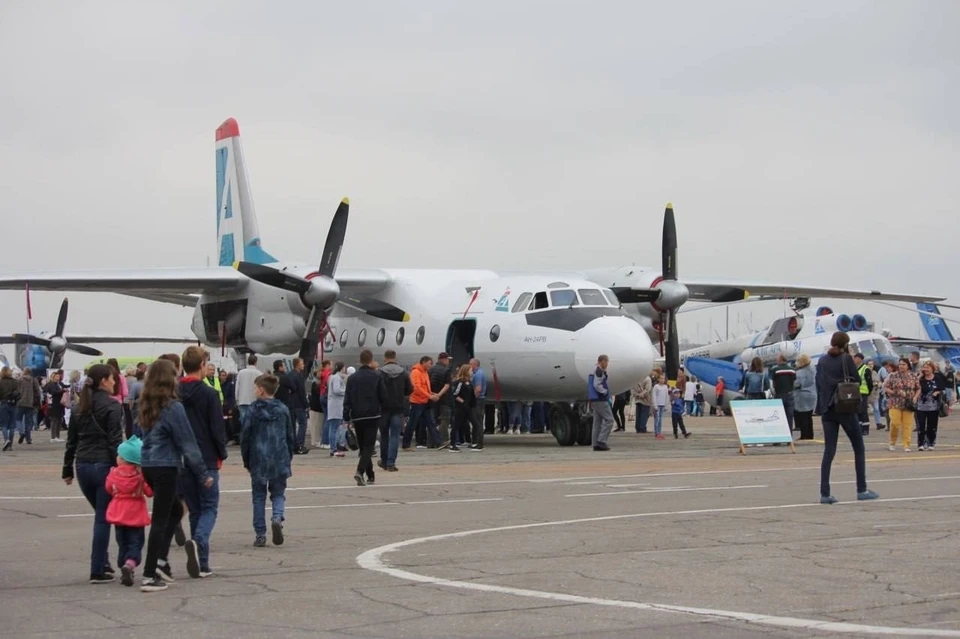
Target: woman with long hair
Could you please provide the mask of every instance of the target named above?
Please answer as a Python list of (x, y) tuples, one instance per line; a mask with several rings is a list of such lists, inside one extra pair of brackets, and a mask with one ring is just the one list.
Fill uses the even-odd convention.
[(838, 331), (833, 334), (830, 348), (818, 361), (816, 375), (818, 401), (821, 411), (825, 445), (821, 468), (820, 504), (833, 504), (838, 501), (830, 492), (830, 473), (837, 446), (840, 427), (844, 430), (854, 450), (857, 493), (857, 500), (875, 500), (879, 495), (867, 488), (865, 466), (865, 447), (857, 413), (860, 407), (855, 407), (852, 412), (847, 412), (846, 406), (838, 406), (838, 387), (840, 383), (851, 382), (859, 383), (856, 365), (848, 351), (848, 347), (850, 339), (847, 333)]
[(76, 410), (71, 413), (62, 471), (62, 478), (67, 485), (71, 485), (75, 476), (84, 496), (94, 509), (94, 518), (90, 568), (90, 583), (99, 584), (113, 582), (114, 573), (109, 560), (110, 525), (105, 516), (111, 497), (106, 489), (106, 479), (112, 467), (116, 465), (117, 450), (123, 439), (122, 428), (122, 412), (119, 405), (111, 399), (116, 382), (113, 368), (98, 363), (90, 368)]
[(890, 422), (889, 443), (889, 451), (895, 451), (899, 432), (902, 431), (902, 443), (904, 452), (910, 452), (910, 435), (921, 390), (917, 375), (912, 372), (910, 360), (902, 356), (898, 363), (897, 371), (889, 374), (883, 388)]
[(347, 375), (344, 369), (346, 365), (341, 360), (334, 364), (333, 371), (328, 380), (328, 394), (325, 426), (330, 446), (330, 456), (336, 456), (338, 451), (337, 444), (337, 437), (339, 428), (343, 419), (343, 408), (346, 386)]
[(796, 361), (796, 377), (794, 383), (794, 417), (796, 426), (800, 432), (799, 440), (814, 440), (813, 413), (816, 407), (816, 379), (815, 372), (811, 365), (811, 358), (805, 354), (801, 354)]
[(945, 379), (942, 374), (938, 374), (933, 363), (928, 361), (922, 365), (919, 378), (920, 396), (917, 402), (918, 447), (920, 451), (931, 450), (935, 449), (938, 428), (940, 404), (945, 390)]
[(453, 452), (460, 451), (459, 444), (466, 443), (466, 433), (468, 428), (470, 414), (474, 407), (476, 402), (474, 390), (471, 384), (472, 370), (470, 364), (463, 364), (457, 371), (454, 381), (454, 389), (453, 393), (454, 399), (453, 431), (450, 436), (451, 445), (449, 449)]
[(62, 403), (63, 395), (70, 389), (62, 384), (62, 376), (59, 371), (52, 374), (49, 381), (44, 387), (44, 391), (50, 398), (50, 402), (47, 409), (47, 414), (50, 426), (51, 442), (58, 443), (64, 441), (59, 437), (64, 424), (65, 412), (65, 407)]
[(762, 359), (758, 357), (754, 357), (751, 362), (749, 370), (744, 376), (741, 388), (747, 400), (766, 399), (766, 391), (770, 385), (769, 378), (765, 370)]
[(213, 485), (213, 479), (208, 473), (183, 406), (177, 397), (177, 371), (170, 361), (164, 359), (153, 362), (148, 369), (139, 403), (140, 425), (144, 433), (141, 462), (144, 478), (154, 492), (151, 528), (149, 534), (141, 588), (142, 592), (153, 592), (167, 589), (167, 582), (173, 582), (172, 572), (167, 561), (170, 545), (184, 512), (182, 504), (177, 495), (177, 478), (184, 458), (196, 477), (202, 477), (205, 489)]

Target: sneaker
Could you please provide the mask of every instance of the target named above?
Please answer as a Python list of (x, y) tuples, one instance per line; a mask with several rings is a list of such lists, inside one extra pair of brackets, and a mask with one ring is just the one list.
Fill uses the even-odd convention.
[(106, 565), (105, 565), (102, 572), (105, 574), (112, 575), (110, 576), (115, 576), (115, 572), (113, 568), (108, 564)]
[(282, 545), (284, 541), (283, 526), (281, 522), (275, 520), (271, 522), (272, 537), (272, 541), (274, 545)]
[(174, 578), (172, 574), (172, 569), (169, 564), (166, 562), (162, 564), (158, 562), (156, 570), (156, 575), (164, 581), (168, 583), (174, 583)]
[(395, 466), (388, 466), (386, 469), (387, 472), (397, 472), (398, 470), (399, 469)]
[(411, 452), (413, 449), (409, 447), (404, 447), (400, 449), (404, 452)]
[(911, 451), (912, 450), (908, 447), (905, 447), (904, 450), (905, 453), (910, 453)]
[(451, 452), (453, 452), (457, 453), (461, 452), (461, 448), (455, 445), (451, 445), (448, 450)]
[(833, 496), (820, 496), (820, 504), (830, 505), (834, 504), (838, 502), (837, 498)]
[(367, 485), (371, 485), (375, 484), (375, 476), (372, 472), (367, 476), (366, 481)]
[(266, 547), (266, 537), (262, 535), (258, 535), (255, 539), (253, 546), (256, 547)]
[(932, 445), (928, 445), (927, 449), (928, 451), (932, 451), (935, 450), (935, 444), (930, 444)]
[(121, 584), (128, 587), (132, 587), (134, 583), (134, 567), (130, 565), (125, 565), (121, 567)]
[(918, 447), (918, 451), (922, 452), (927, 450), (927, 449), (926, 445), (921, 445)]
[(358, 472), (359, 473), (355, 473), (354, 478), (358, 486), (364, 486), (365, 482), (363, 476)]
[(889, 451), (894, 452), (896, 449), (897, 448), (893, 445), (890, 445), (888, 448)]
[(691, 432), (687, 431), (689, 432), (684, 433), (684, 437), (685, 439), (690, 437), (692, 434), (692, 432)]
[(655, 439), (663, 440), (665, 439), (663, 435), (661, 434), (657, 435), (655, 435)]
[(201, 578), (205, 578), (213, 576), (213, 571), (208, 567), (201, 567), (199, 577)]
[(609, 451), (610, 449), (608, 445), (602, 443), (595, 446), (593, 446), (593, 450), (596, 451)]
[(378, 467), (384, 470), (386, 470), (386, 467), (383, 461), (378, 459), (377, 464)]
[(334, 457), (341, 458), (345, 457), (346, 453), (343, 451), (336, 451), (333, 455)]
[(857, 493), (857, 499), (862, 501), (865, 500), (873, 500), (878, 498), (880, 496), (872, 490), (865, 490), (867, 491)]
[(143, 579), (140, 588), (141, 592), (156, 592), (165, 590), (169, 587), (166, 582), (158, 576)]
[(98, 575), (91, 575), (90, 578), (89, 583), (94, 584), (101, 584), (112, 583), (115, 579), (114, 575), (109, 574), (105, 573), (102, 573)]
[(199, 565), (198, 546), (196, 541), (192, 539), (186, 541), (184, 548), (187, 556), (187, 572), (191, 578), (199, 578), (200, 567)]
[(175, 530), (174, 538), (177, 545), (183, 547), (186, 542), (186, 537), (182, 526), (182, 522), (179, 522)]
[(481, 452), (485, 449), (482, 445), (471, 445), (470, 447), (470, 451)]
[(418, 445), (417, 444), (416, 449), (420, 450), (421, 449), (427, 449), (427, 446), (425, 445)]
[(322, 449), (328, 449), (331, 447), (327, 444), (320, 444), (319, 448)]
[(12, 449), (12, 440), (7, 440), (2, 449), (4, 452), (9, 451)]

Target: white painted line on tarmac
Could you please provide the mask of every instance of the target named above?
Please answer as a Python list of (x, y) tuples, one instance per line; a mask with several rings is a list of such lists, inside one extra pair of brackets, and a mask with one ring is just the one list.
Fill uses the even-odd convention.
[(947, 521), (927, 522), (921, 522), (899, 523), (874, 525), (873, 528), (892, 528), (911, 527), (911, 528), (950, 524), (955, 524), (960, 523), (960, 520), (945, 520)]
[(569, 498), (582, 497), (623, 495), (634, 494), (638, 495), (645, 494), (654, 494), (680, 492), (705, 491), (751, 489), (768, 488), (768, 485), (742, 485), (738, 486), (702, 487), (666, 488), (652, 488), (644, 490), (631, 490), (608, 492), (588, 493), (563, 495)]
[[(381, 503), (365, 503), (343, 504), (315, 505), (284, 506), (284, 510), (299, 509), (316, 509), (339, 508), (365, 507), (388, 506), (402, 505), (400, 502), (383, 502)], [(273, 508), (268, 505), (271, 509)]]
[(504, 498), (474, 498), (470, 499), (457, 499), (439, 500), (417, 501), (402, 502), (408, 505), (442, 504), (457, 503), (470, 503), (483, 502), (502, 501)]
[[(441, 534), (405, 540), (368, 550), (357, 557), (357, 564), (362, 568), (405, 580), (438, 586), (500, 594), (529, 597), (568, 603), (585, 604), (689, 615), (714, 619), (740, 621), (752, 624), (826, 632), (890, 635), (960, 637), (960, 631), (917, 628), (878, 626), (758, 614), (754, 613), (599, 598), (437, 578), (391, 567), (382, 557), (388, 553), (413, 545), (489, 533), (604, 521), (627, 519), (776, 510), (813, 507), (831, 508), (817, 503), (804, 502), (792, 504), (651, 512), (514, 525)], [(951, 499), (960, 499), (960, 494), (885, 499), (878, 503)], [(842, 502), (836, 505), (855, 505), (860, 502)]]

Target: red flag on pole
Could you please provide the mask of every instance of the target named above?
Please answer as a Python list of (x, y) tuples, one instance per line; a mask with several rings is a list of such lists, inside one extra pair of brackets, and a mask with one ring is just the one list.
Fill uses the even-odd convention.
[(27, 319), (32, 321), (32, 311), (31, 306), (29, 285), (28, 282), (25, 286), (26, 299)]

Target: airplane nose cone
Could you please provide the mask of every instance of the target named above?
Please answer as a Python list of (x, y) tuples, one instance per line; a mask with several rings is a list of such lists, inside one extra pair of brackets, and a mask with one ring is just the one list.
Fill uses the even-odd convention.
[(653, 346), (647, 334), (638, 323), (628, 317), (601, 317), (593, 320), (577, 333), (575, 350), (577, 371), (586, 385), (589, 376), (595, 372), (598, 355), (606, 354), (610, 360), (608, 370), (610, 392), (619, 393), (631, 388), (653, 369), (654, 357)]

